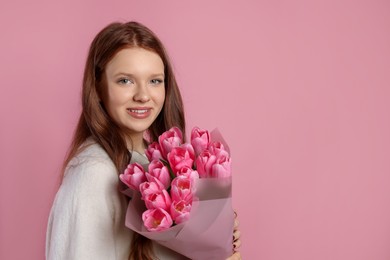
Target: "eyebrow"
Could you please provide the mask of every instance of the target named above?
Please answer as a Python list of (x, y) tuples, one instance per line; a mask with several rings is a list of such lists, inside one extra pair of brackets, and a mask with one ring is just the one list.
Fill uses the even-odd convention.
[[(114, 77), (117, 77), (122, 75), (130, 77), (135, 77), (135, 75), (130, 73), (121, 72), (117, 72), (119, 73), (114, 74)], [(154, 73), (156, 74), (151, 74), (150, 77), (165, 77), (165, 74), (163, 73)]]

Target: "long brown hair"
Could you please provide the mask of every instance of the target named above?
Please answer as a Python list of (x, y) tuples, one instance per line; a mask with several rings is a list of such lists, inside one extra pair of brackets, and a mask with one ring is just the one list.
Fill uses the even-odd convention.
[[(119, 173), (123, 171), (129, 162), (131, 157), (126, 144), (125, 134), (106, 112), (101, 102), (106, 84), (104, 74), (107, 63), (112, 59), (117, 52), (124, 48), (139, 47), (157, 53), (163, 61), (165, 77), (165, 101), (161, 112), (148, 130), (151, 142), (156, 140), (159, 135), (173, 126), (178, 126), (185, 134), (185, 122), (184, 113), (181, 95), (173, 73), (172, 67), (165, 49), (158, 37), (149, 29), (140, 23), (134, 22), (126, 23), (114, 23), (110, 24), (100, 31), (94, 39), (90, 47), (88, 56), (85, 67), (82, 90), (82, 111), (73, 138), (68, 154), (64, 163), (64, 169), (69, 161), (80, 152), (80, 148), (87, 138), (93, 138), (107, 153), (115, 165)], [(151, 259), (153, 255), (151, 241), (141, 236), (134, 232), (129, 259)]]

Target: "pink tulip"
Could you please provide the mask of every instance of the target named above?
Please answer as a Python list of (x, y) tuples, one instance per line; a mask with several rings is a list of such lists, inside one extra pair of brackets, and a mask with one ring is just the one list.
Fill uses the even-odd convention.
[(124, 183), (130, 188), (134, 190), (139, 191), (139, 185), (144, 182), (146, 181), (145, 173), (143, 167), (138, 163), (131, 163), (133, 164), (129, 164), (124, 173), (119, 175), (120, 180)]
[(191, 136), (191, 143), (195, 151), (196, 155), (199, 155), (203, 150), (207, 149), (208, 146), (210, 141), (210, 135), (208, 131), (207, 130), (203, 130), (197, 127), (195, 127), (192, 129)]
[(163, 209), (158, 208), (156, 209), (149, 209), (145, 211), (142, 215), (142, 219), (144, 224), (148, 231), (162, 231), (167, 229), (172, 226), (173, 222), (171, 217), (168, 212)]
[(181, 200), (185, 201), (187, 203), (191, 203), (193, 198), (193, 195), (195, 191), (195, 187), (194, 183), (191, 178), (184, 176), (178, 176), (172, 181), (171, 188), (171, 194), (172, 200), (177, 202)]
[(167, 157), (169, 163), (174, 174), (181, 170), (180, 169), (184, 167), (188, 167), (192, 168), (193, 163), (195, 159), (195, 154), (193, 149), (191, 145), (189, 144), (183, 144), (182, 146), (173, 148)]
[(194, 180), (199, 179), (199, 175), (197, 171), (192, 169), (193, 168), (188, 167), (184, 167), (180, 169), (181, 170), (177, 172), (177, 176), (184, 176), (188, 177), (192, 179), (192, 181), (196, 181)]
[(163, 184), (157, 179), (156, 178), (151, 182), (144, 182), (139, 185), (139, 190), (142, 196), (142, 200), (143, 198), (144, 200), (147, 195), (161, 192), (165, 188)]
[(161, 153), (161, 149), (159, 143), (155, 142), (154, 142), (150, 144), (149, 144), (147, 149), (146, 149), (145, 153), (149, 160), (150, 161), (157, 160), (157, 161), (161, 159), (162, 157)]
[(211, 144), (210, 142), (208, 149), (212, 155), (213, 154), (216, 155), (218, 157), (222, 155), (225, 156), (229, 156), (229, 154), (226, 150), (221, 142), (212, 142)]
[(155, 193), (152, 193), (145, 195), (144, 199), (146, 207), (149, 209), (153, 209), (160, 208), (168, 211), (170, 208), (172, 202), (168, 192), (166, 190), (162, 190)]
[(213, 164), (211, 172), (210, 177), (215, 178), (221, 178), (230, 177), (231, 175), (231, 161), (230, 157), (222, 155), (220, 155), (217, 159), (215, 163), (216, 164)]
[(177, 201), (172, 202), (171, 206), (170, 211), (172, 218), (176, 224), (179, 224), (183, 222), (188, 220), (190, 216), (190, 212), (192, 207), (192, 204), (188, 204), (184, 201), (183, 200), (176, 202)]
[(209, 151), (208, 150), (204, 150), (197, 158), (195, 164), (196, 164), (196, 168), (201, 178), (205, 178), (210, 177), (213, 165), (214, 165), (217, 159), (217, 157)]
[(161, 135), (160, 135), (158, 139), (161, 151), (161, 153), (162, 157), (166, 159), (169, 152), (175, 147), (177, 147), (181, 145), (183, 141), (182, 134), (181, 130), (180, 129), (176, 127), (172, 127), (171, 129), (165, 132)]
[(167, 167), (160, 161), (153, 161), (149, 164), (148, 171), (146, 174), (146, 177), (150, 183), (151, 182), (155, 180), (154, 179), (150, 177), (152, 176), (156, 178), (163, 184), (165, 189), (168, 189), (169, 186), (171, 181), (169, 171)]

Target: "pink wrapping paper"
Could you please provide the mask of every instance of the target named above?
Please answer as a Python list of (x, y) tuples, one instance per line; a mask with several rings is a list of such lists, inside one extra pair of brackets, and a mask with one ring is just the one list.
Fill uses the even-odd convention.
[(210, 137), (213, 142), (217, 142), (217, 141), (221, 142), (224, 146), (226, 151), (230, 154), (230, 149), (223, 137), (218, 128), (216, 128), (210, 132)]
[(231, 195), (232, 187), (232, 178), (206, 178), (198, 180), (196, 195), (200, 200), (194, 201), (190, 219), (184, 223), (174, 226), (167, 230), (159, 232), (153, 232), (147, 231), (142, 222), (142, 214), (145, 210), (144, 201), (140, 200), (140, 193), (135, 194), (128, 206), (125, 223), (127, 227), (140, 234), (191, 259), (197, 260), (210, 259), (225, 259), (232, 255), (232, 246), (234, 215), (232, 207)]

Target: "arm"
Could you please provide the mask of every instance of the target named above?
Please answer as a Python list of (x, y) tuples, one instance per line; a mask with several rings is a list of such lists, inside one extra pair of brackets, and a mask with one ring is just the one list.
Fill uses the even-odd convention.
[[(74, 167), (70, 167), (56, 196), (50, 216), (47, 234), (47, 241), (46, 256), (48, 260), (55, 259), (115, 259), (129, 251), (131, 240), (130, 232), (126, 233), (124, 226), (124, 222), (118, 223), (122, 220), (121, 197), (117, 190), (118, 178), (115, 168), (110, 161), (88, 159)], [(125, 241), (124, 245), (129, 250), (124, 250), (118, 247), (121, 241)]]

